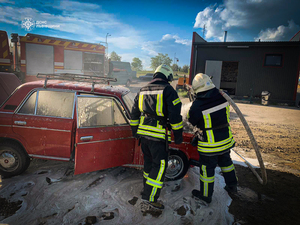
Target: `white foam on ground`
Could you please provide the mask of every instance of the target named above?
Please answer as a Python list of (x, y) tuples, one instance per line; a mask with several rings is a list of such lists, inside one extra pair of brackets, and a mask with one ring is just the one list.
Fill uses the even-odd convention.
[[(29, 168), (24, 174), (7, 179), (3, 179), (2, 187), (0, 190), (0, 196), (10, 201), (23, 201), (22, 206), (14, 215), (7, 218), (0, 217), (0, 222), (6, 224), (71, 224), (84, 224), (86, 216), (97, 216), (97, 224), (158, 224), (206, 224), (210, 225), (221, 224), (232, 224), (234, 220), (233, 216), (228, 212), (228, 208), (231, 202), (231, 199), (223, 188), (225, 185), (224, 179), (220, 174), (220, 168), (216, 168), (215, 185), (213, 200), (209, 206), (192, 198), (191, 191), (194, 189), (199, 189), (199, 168), (190, 168), (185, 178), (179, 181), (167, 182), (162, 190), (160, 199), (164, 202), (165, 208), (162, 214), (157, 218), (150, 216), (152, 215), (143, 216), (140, 210), (140, 203), (141, 199), (140, 192), (142, 188), (142, 171), (130, 168), (119, 167), (90, 173), (73, 176), (71, 175), (59, 182), (49, 185), (46, 181), (46, 176), (54, 180), (60, 178), (64, 173), (67, 167), (73, 165), (70, 163), (38, 160), (34, 160)], [(108, 212), (114, 212), (114, 218), (110, 220), (103, 220), (102, 215)], [(177, 209), (182, 206), (186, 209), (186, 215), (182, 216), (178, 215)], [(134, 205), (129, 204), (129, 200), (133, 199), (133, 197), (138, 197), (138, 202)], [(180, 189), (177, 191), (172, 191), (180, 183)]]

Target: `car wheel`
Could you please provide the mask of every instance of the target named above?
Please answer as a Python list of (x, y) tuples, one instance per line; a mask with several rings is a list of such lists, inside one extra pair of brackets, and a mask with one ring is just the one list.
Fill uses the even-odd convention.
[(27, 169), (30, 163), (30, 158), (18, 144), (8, 142), (10, 143), (6, 143), (0, 144), (0, 174), (4, 177), (9, 177), (21, 174), (23, 172)]
[(189, 162), (186, 155), (182, 152), (177, 150), (171, 150), (168, 160), (168, 167), (165, 175), (166, 179), (167, 180), (171, 181), (173, 180), (177, 180), (183, 178), (187, 172), (189, 167)]
[(130, 87), (130, 80), (127, 80), (126, 85), (126, 87)]

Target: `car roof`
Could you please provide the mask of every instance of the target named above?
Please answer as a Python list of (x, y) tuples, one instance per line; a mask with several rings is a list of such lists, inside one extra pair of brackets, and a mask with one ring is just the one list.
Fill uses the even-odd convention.
[[(96, 94), (100, 94), (110, 96), (116, 96), (120, 98), (123, 95), (131, 91), (129, 89), (121, 86), (115, 86), (104, 84), (95, 84), (93, 93), (92, 90), (92, 84), (84, 82), (73, 82), (65, 81), (49, 80), (45, 90), (50, 89), (70, 90), (87, 93)], [(19, 86), (4, 103), (0, 106), (2, 110), (7, 111), (13, 111), (10, 109), (6, 109), (5, 106), (8, 105), (18, 105), (27, 95), (30, 91), (36, 89), (44, 87), (45, 80), (38, 81), (28, 82)]]
[[(105, 84), (95, 84), (93, 92), (91, 91), (92, 89), (92, 83), (81, 82), (61, 81), (53, 80), (49, 80), (51, 81), (47, 81), (47, 83), (46, 88), (63, 89), (67, 90), (71, 90), (83, 92), (95, 93), (101, 94), (122, 95), (130, 91), (128, 90), (130, 89), (120, 86), (116, 86)], [(40, 80), (42, 81), (35, 81), (26, 83), (21, 86), (28, 86), (32, 87), (32, 89), (45, 87), (44, 86), (44, 80)]]

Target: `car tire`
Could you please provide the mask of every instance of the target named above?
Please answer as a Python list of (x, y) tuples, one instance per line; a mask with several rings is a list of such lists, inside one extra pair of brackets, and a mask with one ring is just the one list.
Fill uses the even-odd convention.
[(189, 168), (189, 162), (187, 157), (183, 152), (176, 150), (171, 150), (168, 161), (168, 167), (166, 172), (165, 177), (167, 181), (172, 181), (180, 179), (184, 177), (187, 172)]
[(4, 143), (0, 143), (0, 174), (4, 177), (6, 178), (21, 174), (22, 173), (27, 169), (30, 163), (30, 159), (26, 152), (25, 152), (21, 146), (16, 143), (8, 142)]
[(130, 80), (127, 80), (126, 85), (126, 87), (130, 87), (130, 82), (131, 84)]

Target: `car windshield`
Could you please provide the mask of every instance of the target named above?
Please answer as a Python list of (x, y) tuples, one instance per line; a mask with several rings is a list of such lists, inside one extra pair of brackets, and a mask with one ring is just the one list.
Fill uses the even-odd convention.
[(131, 111), (134, 101), (134, 99), (136, 95), (137, 94), (131, 93), (133, 92), (129, 92), (121, 97), (123, 98), (123, 99), (129, 111)]

